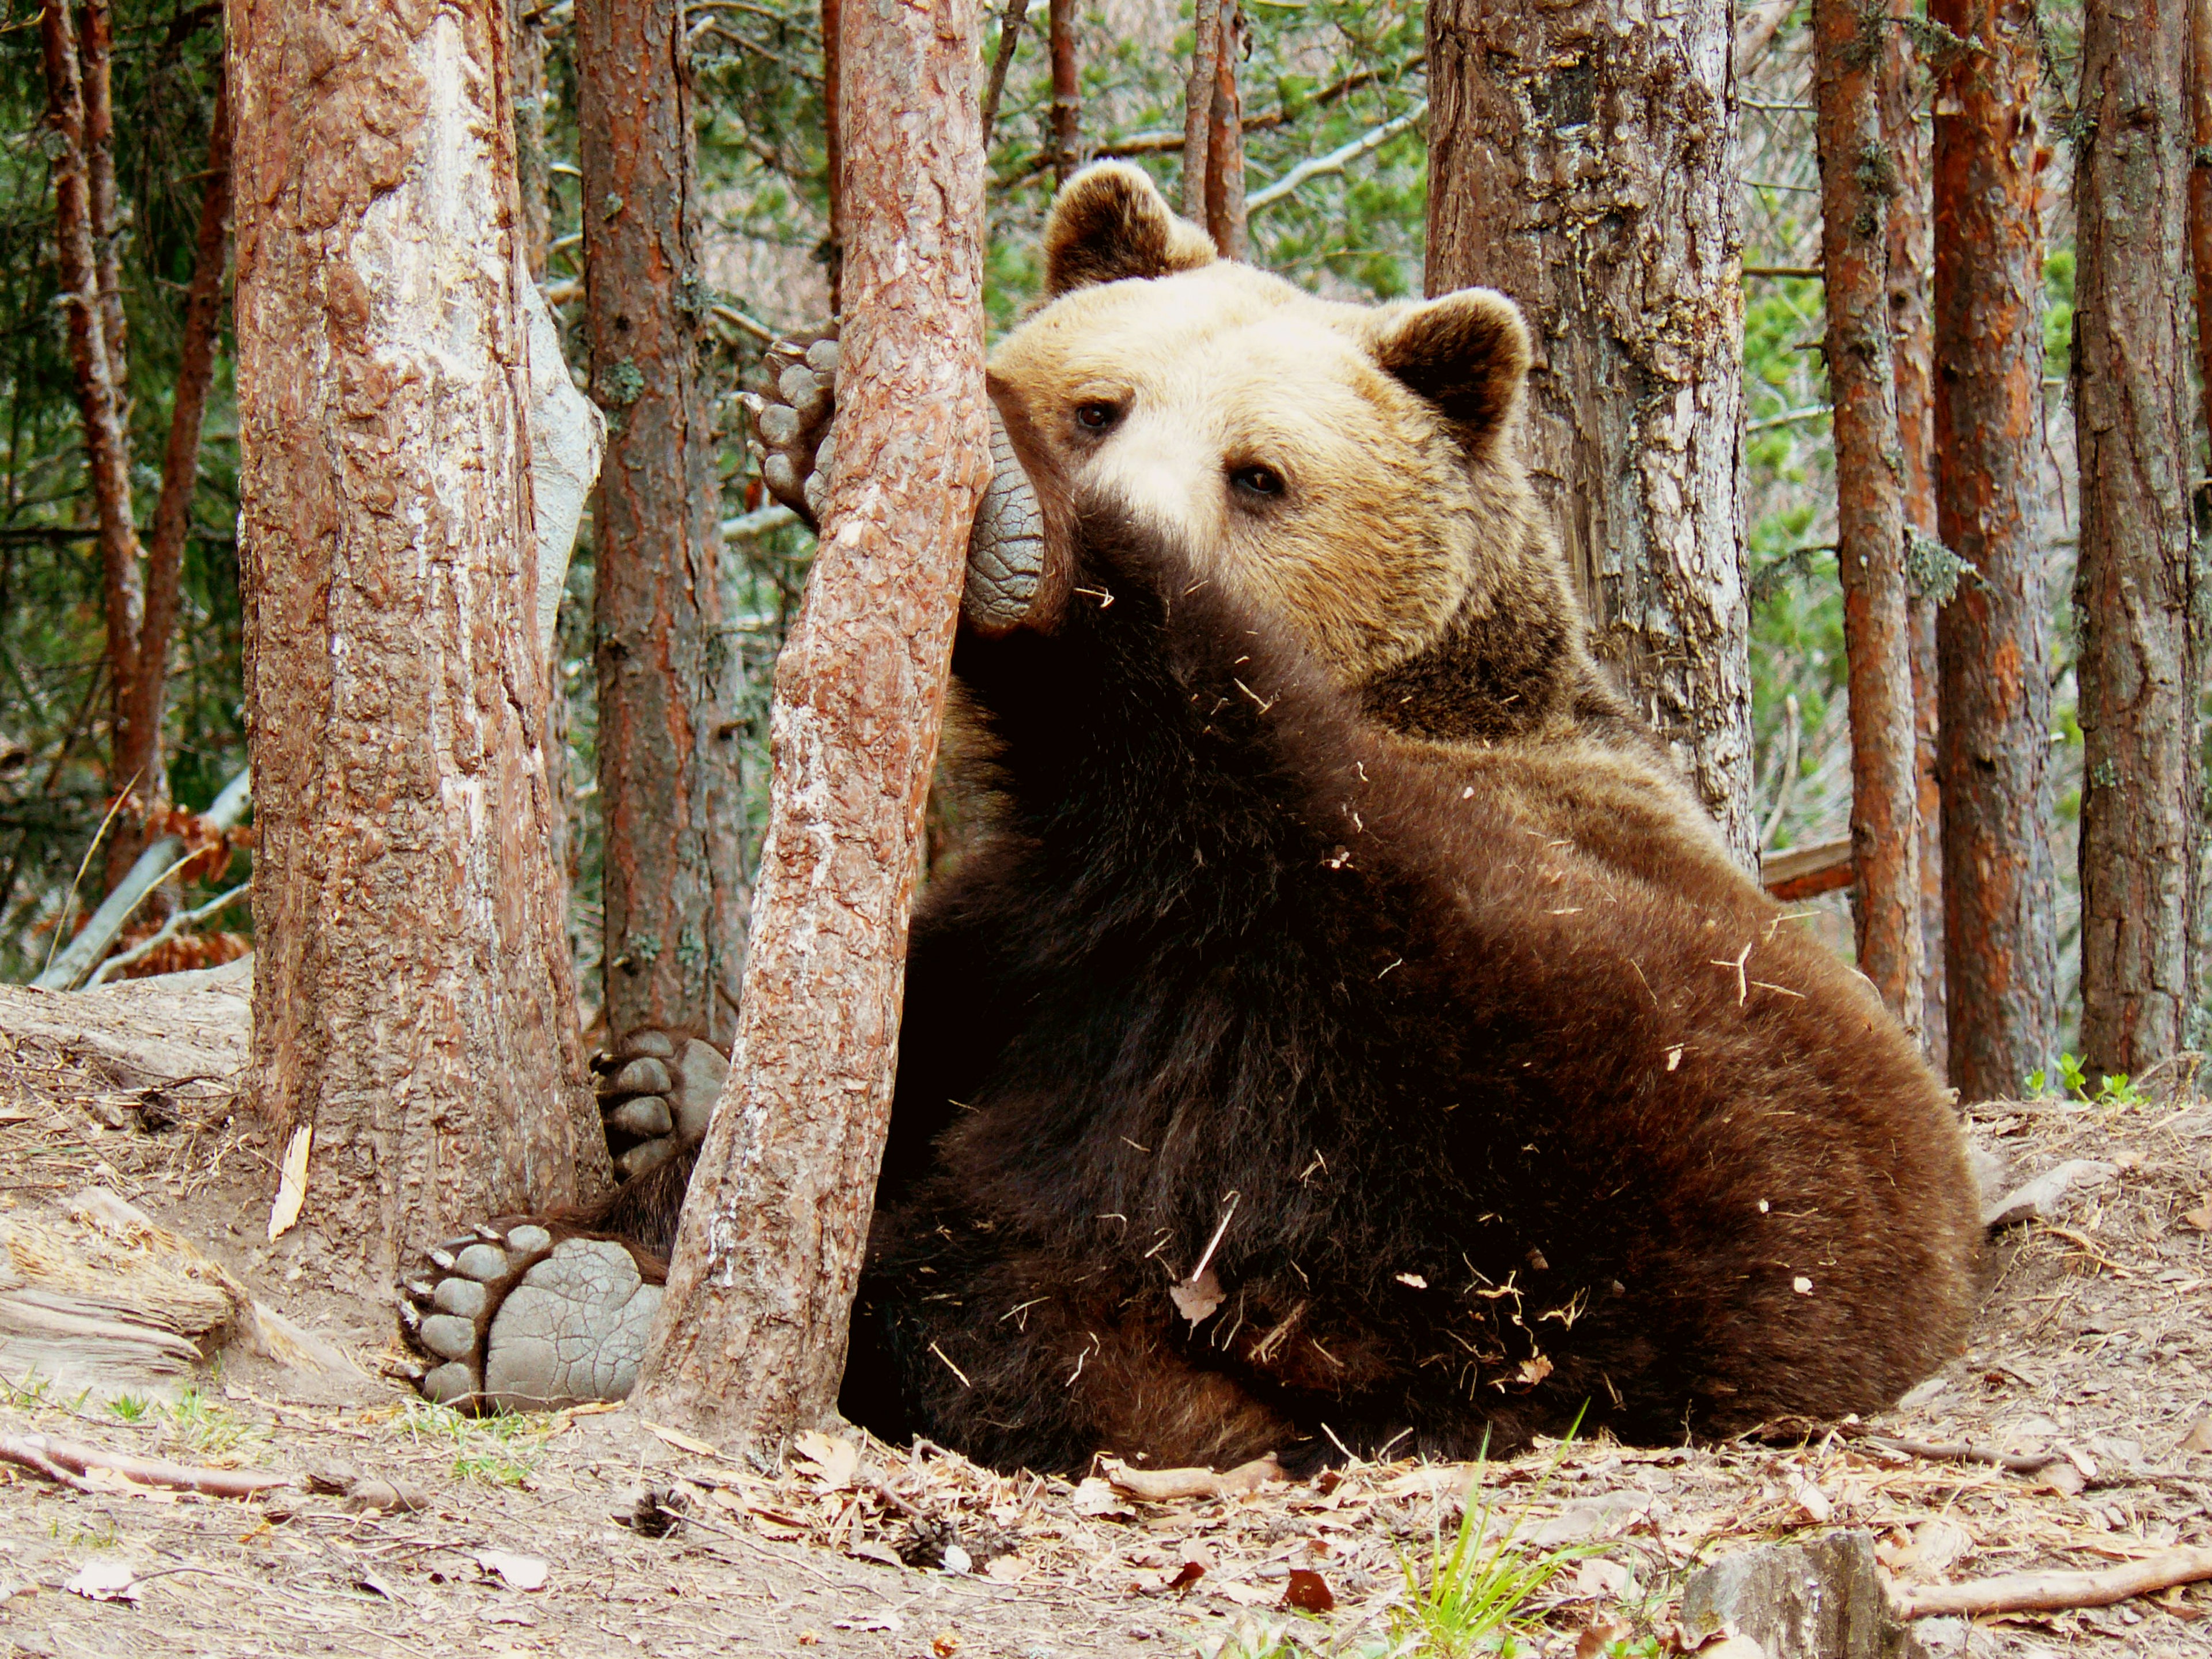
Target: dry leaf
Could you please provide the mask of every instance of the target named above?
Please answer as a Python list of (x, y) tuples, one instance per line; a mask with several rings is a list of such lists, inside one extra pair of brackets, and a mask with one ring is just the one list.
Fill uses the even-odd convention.
[(1164, 1586), (1165, 1589), (1186, 1593), (1188, 1588), (1204, 1576), (1206, 1568), (1197, 1560), (1185, 1560)]
[(2193, 1228), (2200, 1231), (2212, 1231), (2212, 1197), (2208, 1197), (2195, 1208), (2183, 1212), (2182, 1219)]
[(1017, 1555), (1006, 1554), (993, 1558), (983, 1568), (984, 1576), (996, 1582), (1006, 1583), (1018, 1583), (1029, 1575), (1029, 1565)]
[(1810, 1480), (1799, 1476), (1791, 1478), (1790, 1485), (1792, 1498), (1808, 1517), (1816, 1524), (1825, 1524), (1832, 1518), (1833, 1504), (1818, 1485)]
[(1577, 1634), (1574, 1659), (1599, 1659), (1610, 1648), (1626, 1642), (1632, 1634), (1632, 1627), (1627, 1621), (1609, 1614), (1599, 1614)]
[(1310, 1569), (1297, 1568), (1290, 1571), (1283, 1598), (1284, 1607), (1313, 1614), (1323, 1614), (1333, 1611), (1335, 1606), (1335, 1597), (1322, 1574)]
[(2179, 1442), (2177, 1449), (2187, 1452), (2212, 1452), (2212, 1414), (2199, 1419)]
[(854, 1485), (860, 1465), (860, 1451), (849, 1442), (814, 1431), (805, 1431), (794, 1437), (794, 1448), (799, 1456), (815, 1467), (805, 1472), (824, 1483), (831, 1490), (844, 1490)]
[(903, 1566), (904, 1563), (894, 1550), (882, 1540), (871, 1539), (856, 1541), (848, 1546), (848, 1553), (856, 1558), (873, 1561), (878, 1564), (896, 1567)]
[(1211, 1316), (1224, 1301), (1224, 1293), (1217, 1276), (1209, 1266), (1197, 1276), (1170, 1286), (1170, 1299), (1190, 1325), (1194, 1327)]
[(963, 1644), (956, 1631), (948, 1629), (937, 1634), (932, 1640), (931, 1650), (937, 1659), (950, 1659), (959, 1651)]
[(2085, 1488), (2087, 1483), (2082, 1474), (2072, 1462), (2063, 1458), (2052, 1462), (2044, 1472), (2042, 1485), (2046, 1488), (2069, 1497), (2076, 1496)]
[(510, 1589), (527, 1592), (544, 1589), (549, 1578), (548, 1563), (539, 1558), (505, 1551), (487, 1549), (475, 1553), (475, 1560), (482, 1570), (498, 1577)]
[(1577, 1595), (1591, 1599), (1617, 1599), (1626, 1595), (1633, 1582), (1633, 1575), (1630, 1569), (1621, 1564), (1601, 1558), (1589, 1558), (1578, 1564), (1573, 1575), (1572, 1581)]
[(1071, 1499), (1071, 1506), (1078, 1515), (1133, 1520), (1136, 1513), (1115, 1492), (1108, 1480), (1091, 1475), (1079, 1483)]
[(641, 1421), (641, 1426), (672, 1448), (697, 1455), (720, 1458), (719, 1449), (714, 1444), (680, 1431), (648, 1421)]
[(1237, 1581), (1214, 1584), (1212, 1593), (1229, 1600), (1239, 1606), (1249, 1608), (1275, 1606), (1280, 1599), (1277, 1591)]
[(139, 1595), (134, 1571), (125, 1562), (112, 1557), (100, 1557), (88, 1562), (64, 1584), (64, 1589), (90, 1600), (136, 1601)]
[(288, 1142), (282, 1163), (279, 1184), (267, 1224), (267, 1241), (272, 1243), (297, 1222), (304, 1204), (308, 1163), (313, 1136), (313, 1127), (311, 1122), (295, 1128)]

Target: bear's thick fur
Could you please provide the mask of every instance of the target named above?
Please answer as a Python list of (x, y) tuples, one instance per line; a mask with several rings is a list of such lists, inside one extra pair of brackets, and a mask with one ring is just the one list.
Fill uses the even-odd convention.
[[(1378, 309), (1329, 304), (1212, 252), (1136, 170), (1108, 163), (1070, 181), (1047, 230), (1048, 303), (994, 354), (990, 389), (1043, 507), (1048, 558), (1035, 611), (1000, 638), (964, 628), (954, 655), (959, 712), (989, 827), (915, 919), (893, 1120), (847, 1376), (846, 1413), (881, 1432), (921, 1431), (994, 1465), (1073, 1469), (1103, 1448), (1158, 1464), (1503, 1449), (1576, 1417), (1641, 1441), (1879, 1408), (1954, 1351), (1972, 1307), (1980, 1235), (1974, 1189), (1948, 1102), (1865, 983), (1792, 925), (1736, 866), (1658, 744), (1605, 678), (1515, 452), (1529, 343), (1516, 309), (1492, 293)], [(681, 1161), (633, 1184), (605, 1224), (665, 1251), (684, 1187)]]

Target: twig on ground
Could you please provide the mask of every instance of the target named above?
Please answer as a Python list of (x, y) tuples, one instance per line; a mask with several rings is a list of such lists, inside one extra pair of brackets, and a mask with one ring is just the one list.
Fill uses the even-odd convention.
[(143, 1459), (35, 1432), (25, 1434), (0, 1433), (0, 1462), (12, 1463), (84, 1492), (94, 1489), (82, 1477), (100, 1469), (138, 1484), (196, 1492), (206, 1496), (246, 1499), (263, 1491), (293, 1485), (290, 1476), (184, 1465), (157, 1459)]
[(1222, 1474), (1201, 1468), (1146, 1470), (1133, 1468), (1116, 1458), (1103, 1458), (1100, 1466), (1109, 1485), (1144, 1502), (1164, 1503), (1190, 1498), (1215, 1498), (1251, 1492), (1267, 1482), (1286, 1481), (1289, 1477), (1271, 1453)]
[(1861, 1437), (1864, 1443), (1909, 1456), (1934, 1461), (1950, 1461), (1986, 1464), (2019, 1474), (2036, 1474), (2059, 1460), (2059, 1453), (2016, 1454), (1964, 1443), (1931, 1443), (1870, 1434)]
[(2097, 1571), (2054, 1571), (2021, 1573), (1954, 1584), (1908, 1587), (1898, 1592), (1899, 1611), (1905, 1618), (2057, 1610), (2106, 1606), (2185, 1584), (2212, 1578), (2212, 1548), (2176, 1548), (2153, 1557)]
[(86, 983), (88, 989), (105, 984), (113, 974), (147, 957), (165, 943), (177, 937), (185, 927), (195, 927), (228, 908), (250, 892), (252, 883), (250, 878), (195, 909), (173, 913), (155, 933), (136, 945), (106, 959)]

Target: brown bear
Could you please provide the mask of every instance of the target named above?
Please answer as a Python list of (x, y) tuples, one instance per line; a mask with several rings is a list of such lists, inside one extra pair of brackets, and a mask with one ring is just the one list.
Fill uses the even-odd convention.
[[(1047, 228), (1048, 302), (994, 354), (990, 392), (1044, 521), (1022, 611), (964, 628), (953, 661), (988, 830), (927, 896), (913, 927), (896, 1103), (845, 1385), (847, 1414), (886, 1434), (920, 1431), (995, 1466), (1073, 1469), (1103, 1449), (1163, 1464), (1504, 1449), (1576, 1418), (1643, 1442), (1880, 1408), (1955, 1350), (1972, 1306), (1981, 1229), (1960, 1133), (1944, 1094), (1863, 981), (1794, 927), (1735, 864), (1654, 739), (1606, 681), (1514, 452), (1528, 341), (1512, 304), (1484, 290), (1381, 309), (1330, 304), (1213, 253), (1134, 168), (1106, 164), (1070, 181)], [(574, 1328), (635, 1328), (651, 1288), (536, 1229), (436, 1285), (444, 1395), (496, 1393), (504, 1289), (597, 1273)], [(611, 1231), (665, 1251), (686, 1160), (639, 1177)], [(535, 1310), (506, 1346), (558, 1348)], [(620, 1369), (611, 1339), (584, 1370)]]

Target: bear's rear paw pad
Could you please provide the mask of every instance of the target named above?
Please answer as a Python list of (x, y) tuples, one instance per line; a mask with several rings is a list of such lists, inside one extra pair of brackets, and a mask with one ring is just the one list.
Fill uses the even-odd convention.
[(648, 1029), (635, 1031), (592, 1061), (610, 1150), (618, 1173), (625, 1181), (644, 1174), (702, 1140), (728, 1073), (728, 1060), (708, 1042), (679, 1033)]
[(498, 1243), (483, 1239), (432, 1253), (443, 1278), (410, 1285), (410, 1333), (416, 1345), (441, 1362), (417, 1384), (427, 1398), (467, 1410), (530, 1410), (626, 1397), (635, 1383), (662, 1288), (644, 1283), (629, 1249), (605, 1239), (567, 1239), (556, 1244), (543, 1227), (526, 1223), (509, 1229)]

